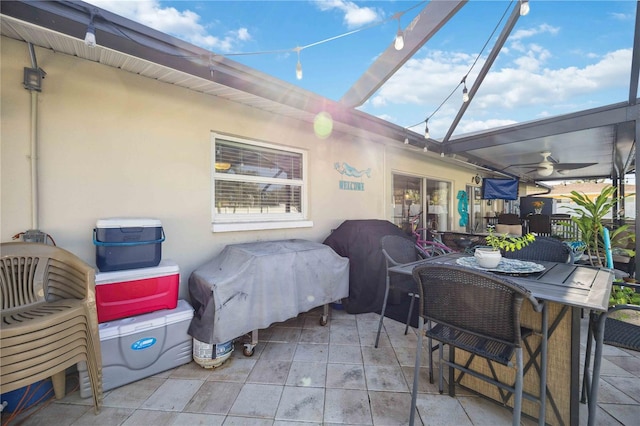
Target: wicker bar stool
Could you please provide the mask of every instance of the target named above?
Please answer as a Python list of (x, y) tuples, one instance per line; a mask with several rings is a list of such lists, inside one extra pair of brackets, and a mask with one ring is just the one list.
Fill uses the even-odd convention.
[[(546, 325), (544, 304), (535, 299), (528, 290), (508, 279), (494, 274), (453, 265), (428, 264), (415, 267), (413, 276), (418, 285), (420, 301), (419, 331), (412, 394), (410, 425), (414, 425), (423, 334), (427, 336), (429, 349), (433, 340), (439, 341), (439, 391), (443, 394), (443, 372), (445, 364), (449, 369), (449, 395), (455, 397), (455, 385), (467, 374), (496, 386), (505, 392), (501, 392), (504, 404), (513, 394), (513, 425), (520, 425), (522, 398), (540, 402), (539, 423), (544, 425), (546, 414)], [(524, 300), (529, 300), (535, 310), (542, 313), (543, 334), (541, 356), (540, 395), (531, 395), (523, 392), (523, 340), (533, 335), (535, 331), (520, 326), (520, 309)], [(515, 368), (515, 384), (500, 382), (491, 362)], [(468, 368), (472, 359), (477, 356), (487, 359), (492, 376)], [(463, 364), (455, 362), (455, 347), (471, 354), (471, 358)], [(429, 368), (431, 380), (433, 369), (431, 351), (427, 351), (429, 355)], [(449, 360), (444, 358), (443, 345), (449, 345)], [(454, 369), (461, 372), (455, 377)], [(512, 358), (515, 353), (515, 365)]]

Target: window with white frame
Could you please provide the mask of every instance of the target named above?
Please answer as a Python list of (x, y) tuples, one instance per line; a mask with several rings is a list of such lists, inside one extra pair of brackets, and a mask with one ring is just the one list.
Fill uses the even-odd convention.
[[(212, 134), (213, 154), (213, 215), (214, 229), (216, 224), (297, 221), (304, 221), (306, 214), (306, 152), (299, 150), (218, 134)], [(261, 229), (244, 227), (241, 229)]]

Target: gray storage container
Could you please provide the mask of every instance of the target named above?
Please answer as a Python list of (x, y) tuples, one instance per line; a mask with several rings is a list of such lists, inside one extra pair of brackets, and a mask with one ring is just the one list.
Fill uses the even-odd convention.
[[(153, 375), (192, 361), (192, 337), (186, 333), (194, 313), (192, 308), (186, 300), (179, 300), (176, 308), (171, 310), (163, 310), (103, 323), (99, 325), (102, 358), (103, 390), (106, 391)], [(92, 394), (86, 364), (81, 361), (78, 365), (81, 398), (89, 398)]]

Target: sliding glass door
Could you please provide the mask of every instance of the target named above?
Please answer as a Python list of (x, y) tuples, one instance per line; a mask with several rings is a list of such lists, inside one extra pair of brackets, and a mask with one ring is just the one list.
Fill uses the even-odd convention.
[[(429, 178), (397, 174), (393, 174), (393, 222), (410, 235), (414, 229), (425, 228), (437, 231), (443, 231), (451, 228), (451, 182), (437, 180)], [(427, 234), (422, 238), (430, 238)]]

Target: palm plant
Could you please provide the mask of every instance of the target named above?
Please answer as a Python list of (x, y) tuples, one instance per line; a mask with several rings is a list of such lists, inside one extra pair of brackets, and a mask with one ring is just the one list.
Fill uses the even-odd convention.
[[(604, 247), (602, 239), (603, 227), (603, 221), (606, 215), (610, 212), (614, 205), (615, 199), (613, 196), (615, 192), (615, 187), (611, 186), (606, 186), (596, 198), (592, 200), (586, 194), (575, 191), (571, 191), (570, 198), (578, 207), (572, 207), (562, 206), (574, 212), (571, 219), (577, 226), (580, 232), (582, 241), (586, 243), (586, 251), (593, 266), (595, 257), (597, 266), (604, 266), (604, 257), (602, 254)], [(613, 239), (628, 228), (628, 225), (623, 225), (611, 232), (611, 239)]]

